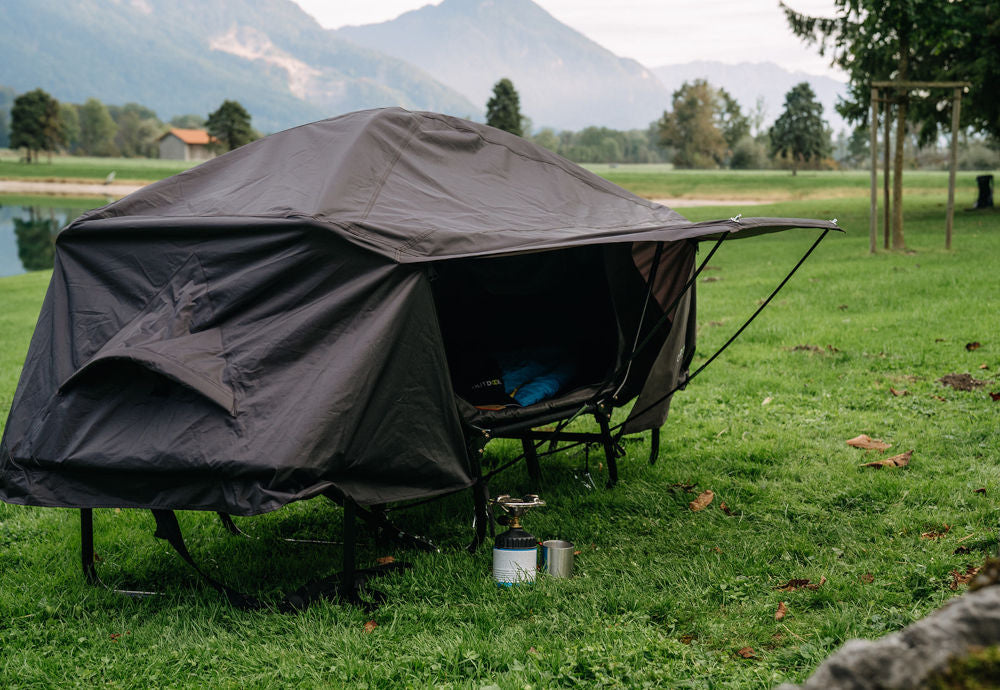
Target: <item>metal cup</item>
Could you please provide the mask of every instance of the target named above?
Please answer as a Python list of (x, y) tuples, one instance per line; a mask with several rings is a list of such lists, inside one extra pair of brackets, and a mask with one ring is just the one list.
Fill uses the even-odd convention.
[(547, 540), (542, 543), (542, 569), (552, 577), (561, 578), (571, 578), (573, 573), (574, 549), (573, 543), (562, 540)]

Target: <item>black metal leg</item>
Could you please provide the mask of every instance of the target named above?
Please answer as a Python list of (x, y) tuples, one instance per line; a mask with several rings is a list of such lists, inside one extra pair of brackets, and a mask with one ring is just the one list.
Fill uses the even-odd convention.
[(97, 584), (99, 580), (96, 572), (93, 541), (93, 510), (89, 508), (80, 509), (81, 529), (81, 552), (82, 568), (86, 581), (90, 584)]
[(660, 447), (660, 435), (661, 431), (660, 428), (655, 428), (650, 431), (650, 450), (649, 463), (651, 466), (655, 464), (658, 458)]
[(537, 452), (533, 441), (526, 439), (522, 439), (522, 446), (525, 457), (527, 471), (530, 479), (537, 484), (541, 479), (541, 472)]
[(618, 480), (617, 453), (613, 439), (610, 431), (608, 418), (605, 414), (595, 413), (601, 432), (601, 440), (605, 453), (606, 461), (608, 465), (608, 475), (607, 488), (614, 488)]
[(341, 582), (343, 589), (347, 592), (355, 592), (357, 587), (355, 575), (356, 565), (356, 538), (357, 534), (356, 519), (356, 503), (350, 498), (345, 496), (344, 505), (344, 517), (343, 570)]

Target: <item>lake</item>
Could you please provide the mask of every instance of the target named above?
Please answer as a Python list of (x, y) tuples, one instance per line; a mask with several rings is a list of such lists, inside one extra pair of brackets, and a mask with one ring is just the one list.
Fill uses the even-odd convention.
[(55, 235), (65, 226), (86, 211), (106, 204), (109, 200), (99, 199), (63, 199), (59, 197), (44, 198), (6, 197), (0, 196), (0, 277), (20, 274), (30, 271), (52, 269), (53, 263)]

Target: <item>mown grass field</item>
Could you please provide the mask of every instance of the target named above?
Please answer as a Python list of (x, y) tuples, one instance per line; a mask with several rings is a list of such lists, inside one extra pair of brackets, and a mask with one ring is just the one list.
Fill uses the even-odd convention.
[[(530, 514), (525, 525), (539, 537), (570, 539), (579, 549), (576, 578), (499, 591), (491, 581), (489, 548), (470, 556), (459, 548), (469, 537), (470, 499), (461, 495), (396, 516), (400, 524), (442, 543), (441, 554), (396, 553), (362, 542), (361, 562), (390, 554), (414, 563), (413, 571), (380, 582), (390, 602), (371, 616), (358, 608), (322, 602), (299, 616), (233, 611), (153, 535), (148, 512), (95, 510), (99, 569), (106, 583), (158, 587), (165, 595), (136, 601), (85, 584), (79, 571), (78, 518), (74, 511), (0, 505), (0, 686), (297, 686), (509, 688), (582, 686), (752, 688), (805, 678), (824, 657), (852, 637), (875, 637), (899, 629), (964, 590), (953, 577), (996, 551), (1000, 466), (999, 404), (988, 393), (1000, 391), (1000, 213), (957, 213), (953, 252), (943, 251), (944, 187), (909, 196), (906, 203), (908, 252), (867, 254), (867, 200), (863, 197), (797, 201), (766, 206), (683, 209), (693, 219), (764, 214), (837, 219), (848, 235), (829, 236), (766, 311), (725, 354), (675, 398), (658, 464), (648, 466), (646, 439), (630, 440), (618, 488), (590, 490), (575, 478), (585, 459), (580, 448), (543, 460), (544, 481), (537, 489), (549, 505)], [(338, 535), (341, 511), (318, 500), (239, 522), (259, 540), (229, 538), (213, 515), (182, 514), (189, 547), (210, 572), (243, 589), (274, 595), (339, 567), (339, 549), (282, 544), (276, 537)], [(794, 231), (724, 245), (699, 284), (699, 365), (726, 340), (807, 248), (816, 232)], [(49, 275), (34, 273), (0, 280), (0, 420), (5, 418)], [(519, 465), (493, 480), (494, 494), (534, 489)], [(971, 392), (956, 391), (936, 381), (947, 373), (968, 373), (987, 383)], [(859, 467), (863, 462), (913, 449), (909, 467), (880, 470)], [(849, 448), (844, 441), (863, 433), (893, 444), (885, 455)], [(687, 504), (706, 488), (717, 496), (708, 509), (692, 513)], [(497, 463), (517, 450), (496, 442), (486, 452)], [(808, 578), (818, 589), (779, 590), (788, 580)], [(698, 196), (728, 198), (732, 190), (707, 184)], [(600, 486), (605, 476), (595, 448), (590, 465)], [(760, 177), (777, 191), (792, 178)], [(788, 614), (774, 620), (780, 601)]]
[(115, 182), (124, 184), (150, 182), (164, 178), (192, 167), (195, 163), (182, 161), (139, 158), (116, 158), (61, 156), (54, 156), (50, 162), (44, 155), (39, 163), (29, 164), (20, 163), (15, 155), (0, 156), (0, 179), (42, 181), (104, 182), (109, 173), (115, 172)]

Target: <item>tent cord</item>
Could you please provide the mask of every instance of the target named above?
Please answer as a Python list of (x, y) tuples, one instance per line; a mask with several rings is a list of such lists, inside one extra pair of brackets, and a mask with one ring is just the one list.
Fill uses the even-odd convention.
[(631, 412), (626, 420), (614, 426), (611, 431), (620, 429), (627, 423), (628, 419), (640, 417), (647, 412), (660, 404), (671, 396), (678, 390), (686, 385), (697, 376), (732, 344), (735, 340), (750, 324), (773, 299), (797, 271), (830, 230), (826, 228), (780, 283), (734, 334), (705, 362), (692, 374), (683, 381), (675, 386), (667, 393), (637, 413)]

